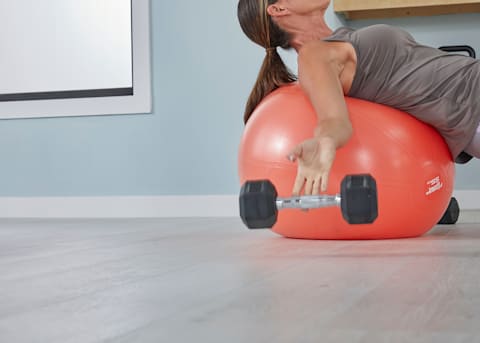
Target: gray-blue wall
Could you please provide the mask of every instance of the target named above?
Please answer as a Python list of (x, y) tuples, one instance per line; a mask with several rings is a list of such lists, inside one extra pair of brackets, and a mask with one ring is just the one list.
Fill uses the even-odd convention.
[[(265, 51), (246, 40), (236, 20), (236, 0), (217, 1), (214, 5), (196, 1), (170, 1), (152, 0), (152, 42), (154, 109), (153, 114), (65, 118), (9, 120), (0, 121), (0, 196), (63, 196), (236, 194), (238, 190), (236, 156), (242, 129), (242, 114), (245, 100), (255, 79)], [(327, 19), (332, 28), (344, 25), (355, 27), (381, 22), (402, 26), (408, 30), (420, 41), (429, 45), (470, 44), (480, 53), (480, 14), (373, 21), (343, 22), (330, 9)], [(458, 169), (456, 189), (480, 189), (480, 163), (476, 161)], [(288, 64), (295, 68), (295, 57), (291, 52), (285, 55)]]

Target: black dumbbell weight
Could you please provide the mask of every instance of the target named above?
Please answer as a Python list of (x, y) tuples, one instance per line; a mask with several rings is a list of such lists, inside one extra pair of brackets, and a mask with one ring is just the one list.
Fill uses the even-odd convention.
[(371, 175), (366, 174), (348, 175), (341, 181), (341, 193), (336, 195), (325, 195), (303, 196), (284, 198), (278, 198), (275, 186), (268, 180), (246, 181), (241, 189), (239, 200), (241, 219), (249, 229), (271, 228), (276, 223), (278, 215), (278, 210), (287, 208), (308, 209), (312, 209), (336, 206), (340, 206), (343, 218), (350, 224), (366, 224), (374, 222), (378, 215), (378, 206), (376, 181)]

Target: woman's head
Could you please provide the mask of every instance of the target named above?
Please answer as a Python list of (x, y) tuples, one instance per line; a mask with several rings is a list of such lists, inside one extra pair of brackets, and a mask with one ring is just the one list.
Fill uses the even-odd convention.
[(277, 0), (239, 0), (237, 11), (238, 18), (241, 27), (243, 31), (252, 41), (266, 49), (266, 55), (254, 87), (247, 102), (244, 115), (244, 122), (246, 123), (251, 114), (256, 107), (265, 96), (277, 88), (285, 84), (295, 81), (296, 77), (286, 67), (276, 49), (278, 47), (286, 49), (291, 48), (290, 41), (290, 35), (279, 27), (267, 12), (270, 5), (277, 3)]
[(331, 0), (240, 0), (238, 4), (238, 18), (244, 33), (254, 42), (265, 48), (274, 46), (275, 47), (289, 48), (294, 45), (291, 39), (297, 39), (297, 35), (301, 36), (306, 35), (320, 38), (330, 31), (324, 20), (325, 12), (330, 4)]
[(279, 26), (274, 23), (267, 11), (269, 6), (276, 3), (278, 0), (240, 0), (238, 4), (238, 9), (237, 14), (240, 25), (243, 31), (249, 39), (266, 49), (272, 47), (281, 47), (286, 49), (290, 48), (289, 38), (290, 38), (288, 33), (282, 30)]

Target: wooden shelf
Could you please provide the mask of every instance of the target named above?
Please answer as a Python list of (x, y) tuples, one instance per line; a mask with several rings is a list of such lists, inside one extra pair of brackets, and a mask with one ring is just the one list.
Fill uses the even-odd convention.
[(427, 16), (447, 14), (451, 14), (480, 12), (480, 0), (334, 0), (334, 11), (342, 14), (348, 19), (357, 19), (380, 18), (410, 16)]

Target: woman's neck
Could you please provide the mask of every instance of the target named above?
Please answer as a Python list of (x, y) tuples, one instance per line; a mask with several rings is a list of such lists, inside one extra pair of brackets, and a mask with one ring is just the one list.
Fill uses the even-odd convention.
[(291, 44), (294, 49), (298, 52), (304, 44), (305, 44), (311, 41), (316, 41), (321, 40), (331, 35), (333, 31), (327, 27), (324, 28), (324, 29), (320, 31), (310, 32), (304, 32), (306, 31), (296, 33), (292, 33), (292, 37)]
[(331, 35), (333, 31), (328, 26), (325, 22), (323, 12), (322, 15), (314, 16), (316, 15), (306, 16), (293, 16), (285, 20), (279, 20), (278, 24), (285, 30), (290, 33), (292, 38), (290, 44), (298, 51), (305, 44), (311, 41), (320, 40)]

